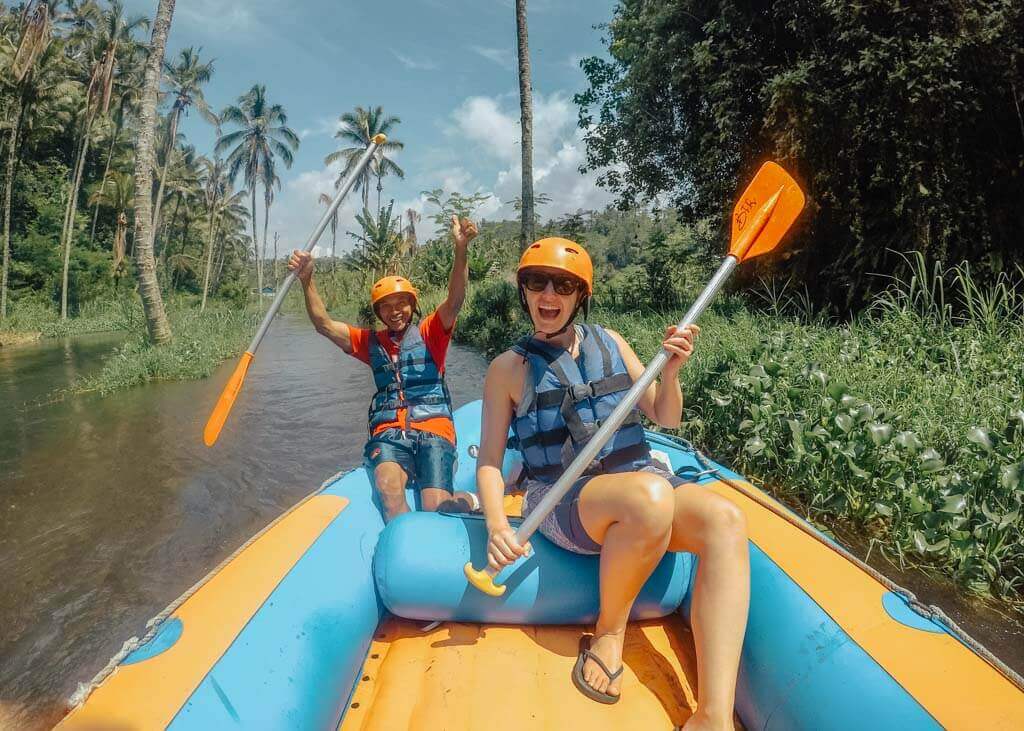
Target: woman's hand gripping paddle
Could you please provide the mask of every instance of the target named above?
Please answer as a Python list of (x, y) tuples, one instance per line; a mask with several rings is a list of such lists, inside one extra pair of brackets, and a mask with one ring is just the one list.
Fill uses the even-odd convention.
[[(206, 446), (212, 446), (217, 440), (223, 426), (244, 383), (249, 367), (260, 344), (288, 291), (296, 279), (296, 272), (291, 272), (283, 282), (272, 304), (222, 392), (204, 428), (203, 439)], [(329, 224), (332, 217), (357, 180), (359, 176), (372, 159), (377, 149), (386, 142), (386, 136), (378, 133), (372, 140), (341, 187), (309, 238), (303, 250), (308, 252), (312, 250)]]
[[(729, 277), (737, 264), (774, 250), (804, 207), (805, 198), (801, 189), (788, 173), (774, 162), (767, 162), (759, 170), (753, 180), (739, 198), (732, 214), (731, 241), (728, 254), (718, 270), (677, 326), (677, 331), (694, 324)], [(520, 545), (525, 544), (543, 520), (595, 458), (669, 360), (669, 354), (663, 349), (652, 360), (624, 398), (578, 454), (553, 487), (519, 527), (515, 537)], [(499, 573), (488, 566), (479, 571), (468, 562), (464, 568), (468, 582), (481, 591), (492, 596), (501, 596), (506, 586), (494, 584), (494, 577)]]

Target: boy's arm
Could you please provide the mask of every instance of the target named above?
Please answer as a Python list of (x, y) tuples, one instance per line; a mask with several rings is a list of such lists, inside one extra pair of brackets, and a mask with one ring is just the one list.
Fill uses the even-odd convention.
[(451, 232), (454, 243), (454, 261), (449, 280), (448, 295), (438, 308), (437, 312), (446, 331), (451, 331), (464, 302), (468, 280), (468, 259), (467, 252), (469, 241), (476, 237), (478, 232), (475, 224), (468, 219), (464, 218), (460, 221), (457, 216), (452, 215), (452, 221)]
[(309, 318), (318, 332), (332, 341), (348, 354), (353, 354), (353, 349), (350, 328), (346, 323), (335, 321), (330, 318), (313, 281), (313, 272), (314, 268), (311, 253), (295, 250), (290, 258), (288, 266), (291, 271), (295, 271), (303, 289), (306, 308)]

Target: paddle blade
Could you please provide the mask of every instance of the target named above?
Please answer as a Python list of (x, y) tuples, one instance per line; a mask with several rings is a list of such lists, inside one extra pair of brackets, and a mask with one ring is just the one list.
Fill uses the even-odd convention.
[(738, 199), (732, 215), (732, 232), (729, 253), (741, 262), (756, 257), (774, 250), (802, 210), (805, 204), (805, 195), (796, 182), (780, 165), (769, 161), (760, 168), (754, 178)]
[(237, 395), (241, 389), (250, 365), (254, 357), (252, 353), (247, 351), (241, 357), (239, 362), (222, 392), (217, 403), (208, 420), (204, 429), (203, 437), (205, 445), (209, 448), (216, 442), (236, 399)]

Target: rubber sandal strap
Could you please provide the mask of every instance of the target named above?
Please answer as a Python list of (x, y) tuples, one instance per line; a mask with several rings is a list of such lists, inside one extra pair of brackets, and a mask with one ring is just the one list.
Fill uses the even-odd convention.
[(585, 659), (589, 659), (596, 663), (609, 679), (610, 682), (618, 678), (624, 672), (624, 664), (618, 670), (612, 673), (598, 656), (588, 649), (583, 649), (582, 654)]

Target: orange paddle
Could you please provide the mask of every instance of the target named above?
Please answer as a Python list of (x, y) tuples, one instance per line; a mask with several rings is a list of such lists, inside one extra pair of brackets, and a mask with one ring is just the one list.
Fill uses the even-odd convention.
[[(249, 367), (254, 359), (255, 353), (296, 277), (296, 273), (292, 272), (287, 276), (249, 346), (241, 357), (239, 362), (222, 392), (204, 428), (203, 439), (206, 446), (210, 447), (216, 442), (245, 380)], [(355, 183), (358, 177), (372, 158), (377, 149), (386, 142), (386, 135), (379, 134), (374, 137), (325, 212), (304, 247), (304, 251), (311, 251), (328, 225), (332, 216)]]
[[(728, 254), (716, 273), (679, 323), (677, 330), (695, 323), (739, 263), (774, 250), (803, 208), (806, 201), (802, 190), (787, 172), (774, 162), (766, 162), (739, 198), (733, 212), (731, 241)], [(641, 376), (537, 506), (521, 524), (516, 534), (517, 541), (521, 546), (530, 538), (545, 517), (592, 462), (669, 360), (669, 354), (663, 349), (654, 357)], [(488, 566), (481, 570), (474, 569), (471, 562), (465, 565), (464, 572), (470, 584), (488, 595), (499, 596), (505, 592), (505, 586), (494, 584), (494, 578), (499, 572)]]

